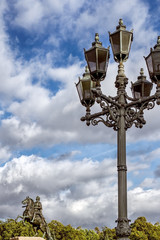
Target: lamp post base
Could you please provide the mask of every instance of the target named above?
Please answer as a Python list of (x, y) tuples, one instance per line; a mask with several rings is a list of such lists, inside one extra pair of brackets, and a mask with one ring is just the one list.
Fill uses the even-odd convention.
[(128, 240), (131, 233), (131, 228), (130, 230), (129, 221), (131, 221), (126, 218), (122, 218), (120, 219), (119, 219), (115, 222), (117, 222), (116, 232), (116, 236), (117, 234), (118, 239), (124, 240)]

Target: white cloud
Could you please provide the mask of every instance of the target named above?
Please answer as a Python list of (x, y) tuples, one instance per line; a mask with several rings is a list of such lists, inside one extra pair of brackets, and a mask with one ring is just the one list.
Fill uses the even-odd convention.
[(17, 15), (14, 21), (14, 24), (18, 25), (24, 28), (31, 28), (42, 20), (44, 15), (43, 8), (43, 4), (42, 6), (41, 1), (35, 0), (37, 1), (31, 0), (27, 0), (29, 1), (22, 1), (24, 2), (18, 1), (17, 1), (15, 5), (15, 9), (17, 10)]
[[(7, 111), (13, 115), (13, 119), (4, 119), (2, 123), (2, 130), (4, 135), (7, 130), (6, 126), (11, 129), (10, 133), (15, 132), (13, 130), (20, 131), (24, 128), (19, 127), (19, 130), (13, 126), (12, 121), (15, 117), (19, 122), (19, 126), (29, 126), (27, 131), (32, 131), (35, 124), (38, 131), (35, 131), (34, 136), (37, 134), (37, 138), (42, 139), (38, 142), (48, 143), (51, 140), (50, 144), (58, 143), (60, 140), (64, 141), (63, 134), (66, 136), (65, 141), (87, 141), (98, 142), (103, 139), (104, 142), (109, 141), (115, 142), (115, 135), (112, 129), (106, 129), (106, 134), (104, 137), (104, 126), (100, 126), (93, 128), (96, 132), (96, 138), (94, 137), (95, 133), (91, 127), (87, 129), (87, 137), (86, 134), (86, 126), (78, 120), (85, 112), (85, 108), (81, 107), (79, 102), (74, 83), (78, 81), (77, 77), (83, 72), (80, 61), (66, 67), (58, 67), (58, 68), (51, 66), (50, 60), (46, 62), (47, 58), (43, 59), (35, 58), (28, 62), (23, 63), (23, 61), (19, 60), (17, 61), (5, 41), (1, 42), (4, 44), (1, 48), (5, 52), (0, 55), (2, 59), (2, 64), (0, 69), (2, 76), (0, 84), (0, 89), (5, 100), (10, 99), (18, 98), (18, 101), (14, 101), (9, 104)], [(44, 3), (41, 1), (37, 1), (33, 3), (33, 7), (31, 10), (31, 2), (26, 0), (23, 4), (16, 1), (17, 10), (20, 15), (20, 9), (24, 10), (21, 13), (25, 12), (24, 16), (32, 11), (38, 12), (37, 20), (25, 17), (26, 21), (40, 22), (43, 15), (39, 9)], [(103, 84), (103, 92), (106, 88), (108, 94), (115, 93), (114, 82), (113, 76), (116, 75), (116, 64), (110, 64), (108, 71), (107, 78)], [(51, 91), (47, 90), (40, 84), (44, 82), (47, 77), (51, 78), (55, 81), (60, 81), (62, 87), (53, 98), (51, 95)], [(136, 11), (138, 3), (141, 9), (145, 5), (139, 1), (136, 1), (137, 4), (125, 5), (127, 7), (122, 10), (122, 15), (127, 13), (132, 10), (136, 16), (140, 13)], [(146, 130), (135, 130), (133, 126), (133, 130), (129, 132), (128, 140), (135, 139), (135, 136), (141, 139), (146, 137)], [(100, 10), (107, 11), (108, 3), (104, 3), (106, 7), (106, 10), (102, 4), (98, 4), (95, 14), (97, 15), (96, 21), (100, 21), (98, 17), (108, 16), (103, 12), (99, 14)], [(56, 2), (53, 3), (48, 1), (46, 6), (52, 5), (57, 6), (58, 12), (66, 5), (65, 1), (60, 3)], [(74, 5), (73, 12), (78, 10), (83, 4), (76, 4), (71, 1), (70, 3)], [(135, 74), (135, 69), (133, 69), (133, 63), (131, 60), (127, 67)], [(32, 80), (35, 76), (39, 79), (38, 84), (32, 86)], [(144, 27), (145, 21), (142, 23), (137, 23), (140, 27), (136, 26), (139, 30)], [(32, 134), (27, 134), (27, 142), (32, 141)], [(144, 19), (147, 19), (147, 5), (144, 9)], [(48, 137), (49, 132), (53, 132), (53, 137)], [(87, 10), (82, 13), (83, 14), (92, 14)], [(113, 10), (112, 14), (117, 8), (117, 2)], [(20, 137), (18, 141), (23, 142)], [(139, 67), (137, 67), (137, 72), (139, 72)], [(5, 134), (10, 138), (10, 134)], [(18, 145), (17, 141), (15, 141), (15, 145)], [(32, 13), (33, 17), (37, 15)], [(87, 20), (83, 19), (85, 24)], [(151, 131), (154, 132), (154, 126)], [(80, 23), (76, 26), (80, 27)], [(154, 138), (153, 133), (151, 138)], [(90, 1), (87, 6), (91, 4)], [(23, 23), (22, 19), (20, 22)]]
[(6, 162), (6, 161), (10, 159), (11, 155), (12, 155), (10, 151), (7, 147), (1, 147), (0, 150), (0, 164), (2, 164)]
[(131, 191), (129, 191), (129, 213), (130, 217), (135, 219), (136, 218), (140, 216), (144, 216), (148, 219), (146, 220), (153, 222), (151, 223), (155, 223), (158, 221), (159, 217), (159, 210), (158, 212), (159, 207), (159, 203), (157, 200), (160, 196), (159, 190), (153, 189), (144, 190), (143, 188), (139, 187), (137, 188), (136, 188)]
[[(1, 184), (0, 189), (3, 194), (3, 196), (0, 202), (4, 209), (0, 208), (1, 217), (15, 217), (22, 212), (21, 207), (21, 201), (28, 195), (35, 200), (36, 195), (40, 195), (43, 206), (43, 212), (48, 221), (55, 219), (67, 224), (69, 223), (76, 227), (80, 225), (84, 227), (94, 228), (96, 226), (105, 226), (114, 227), (117, 213), (117, 181), (115, 161), (112, 159), (106, 159), (101, 162), (96, 162), (90, 159), (84, 159), (80, 161), (71, 160), (66, 158), (62, 160), (49, 160), (32, 155), (33, 156), (23, 156), (14, 159), (0, 168), (0, 178)], [(158, 211), (158, 206), (159, 190), (154, 189), (144, 190), (145, 186), (143, 182), (141, 186), (128, 191), (129, 201), (129, 216), (133, 222), (137, 216), (147, 216), (148, 220), (154, 222), (158, 221), (159, 212)], [(10, 208), (6, 207), (10, 204)], [(148, 181), (146, 178), (146, 184)]]
[[(115, 168), (113, 165), (113, 160), (107, 159), (101, 163), (92, 161), (91, 159), (84, 159), (81, 161), (72, 161), (68, 159), (61, 161), (45, 161), (47, 160), (33, 155), (31, 156), (23, 156), (14, 159), (1, 168), (0, 171), (1, 190), (4, 194), (3, 199), (1, 199), (2, 206), (5, 197), (6, 204), (14, 205), (14, 212), (10, 208), (7, 211), (8, 216), (16, 217), (16, 215), (21, 214), (20, 211), (21, 200), (27, 195), (33, 198), (37, 195), (41, 196), (43, 202), (44, 198), (44, 212), (49, 220), (55, 219), (60, 220), (66, 224), (69, 222), (75, 226), (78, 224), (85, 226), (89, 222), (88, 226), (100, 224), (104, 225), (106, 220), (110, 224), (109, 219), (109, 215), (112, 215), (112, 211), (114, 212), (113, 217), (115, 216), (115, 204), (111, 207), (111, 206), (115, 201), (116, 192), (115, 194), (116, 187)], [(3, 212), (0, 208), (1, 216), (3, 216)], [(10, 194), (10, 198), (8, 200), (8, 193)], [(63, 217), (61, 214), (63, 211)]]
[[(22, 151), (26, 148), (30, 149), (41, 146), (51, 146), (55, 144), (74, 142), (89, 143), (116, 143), (116, 132), (101, 124), (96, 127), (88, 127), (78, 119), (85, 114), (85, 108), (80, 105), (74, 82), (78, 81), (77, 77), (83, 73), (83, 63), (75, 53), (71, 53), (63, 62), (63, 66), (57, 66), (56, 62), (65, 55), (66, 46), (72, 50), (72, 46), (64, 44), (63, 40), (74, 40), (76, 48), (90, 46), (94, 38), (91, 32), (100, 32), (103, 43), (107, 45), (107, 30), (114, 31), (120, 17), (122, 17), (129, 30), (133, 27), (135, 36), (129, 60), (125, 64), (126, 77), (135, 82), (141, 66), (147, 70), (142, 56), (149, 54), (149, 48), (155, 44), (157, 33), (153, 26), (147, 3), (139, 0), (131, 2), (127, 0), (123, 1), (76, 1), (72, 0), (56, 1), (47, 0), (43, 1), (23, 0), (25, 1), (14, 1), (12, 6), (16, 12), (10, 24), (12, 31), (20, 26), (25, 29), (27, 34), (34, 33), (38, 39), (39, 34), (44, 37), (43, 47), (53, 45), (50, 51), (35, 46), (37, 53), (33, 58), (30, 54), (30, 60), (25, 60), (19, 50), (11, 49), (10, 40), (7, 30), (6, 16), (2, 15), (9, 9), (5, 1), (0, 1), (0, 93), (1, 107), (0, 114), (2, 118), (0, 128), (0, 160), (2, 164), (12, 157), (12, 150)], [(41, 195), (44, 206), (45, 215), (49, 220), (54, 219), (77, 226), (79, 225), (91, 227), (109, 225), (114, 225), (117, 212), (117, 192), (115, 159), (105, 159), (101, 162), (95, 162), (91, 159), (84, 159), (80, 161), (71, 161), (70, 159), (56, 160), (51, 161), (33, 155), (28, 157), (24, 156), (14, 159), (0, 168), (0, 177), (1, 183), (0, 190), (4, 193), (0, 201), (0, 208), (1, 218), (12, 217), (21, 212), (21, 200), (27, 195), (35, 196)], [(134, 188), (134, 179), (130, 179), (129, 186), (133, 186), (129, 193), (129, 200), (130, 216), (134, 218), (141, 214), (146, 215), (155, 223), (154, 216), (158, 217), (158, 201), (159, 196), (158, 189), (159, 185), (158, 181), (151, 178), (144, 178), (139, 188)], [(141, 130), (134, 128), (127, 131), (127, 141), (131, 142), (146, 139), (151, 141), (160, 139), (159, 130), (159, 107), (146, 113), (147, 125)], [(149, 164), (159, 156), (159, 148), (149, 154), (141, 154), (140, 163), (132, 162), (133, 158), (129, 159), (129, 171), (137, 177), (145, 170), (149, 169)], [(117, 70), (117, 64), (111, 62), (108, 69), (107, 77), (103, 84), (103, 92), (113, 96), (117, 93), (114, 86)], [(56, 94), (46, 87), (48, 78), (55, 84), (61, 83)], [(36, 84), (32, 84), (34, 78), (38, 79)], [(152, 189), (145, 190), (147, 186)], [(18, 38), (16, 35), (16, 43)]]

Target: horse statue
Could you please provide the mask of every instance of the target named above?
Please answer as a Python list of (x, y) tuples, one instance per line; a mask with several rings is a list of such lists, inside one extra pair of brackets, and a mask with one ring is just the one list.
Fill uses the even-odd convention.
[(50, 230), (44, 217), (42, 213), (42, 205), (40, 201), (40, 197), (38, 195), (36, 198), (36, 202), (33, 201), (30, 197), (26, 197), (22, 202), (23, 206), (21, 206), (25, 208), (25, 209), (23, 213), (23, 216), (18, 216), (15, 221), (16, 221), (20, 218), (22, 219), (24, 224), (25, 224), (25, 220), (26, 221), (32, 224), (34, 229), (36, 233), (36, 235), (38, 234), (38, 230), (41, 230), (43, 233), (43, 237), (45, 237), (46, 235), (47, 240), (56, 240), (55, 236), (53, 236), (53, 239), (50, 232)]

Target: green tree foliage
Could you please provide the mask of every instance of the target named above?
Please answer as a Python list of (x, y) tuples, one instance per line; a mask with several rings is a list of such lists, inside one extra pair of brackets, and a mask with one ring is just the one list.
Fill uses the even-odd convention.
[(116, 233), (115, 229), (109, 229), (108, 227), (104, 227), (100, 233), (100, 240), (104, 240), (117, 239), (116, 237)]
[(132, 232), (131, 233), (130, 239), (133, 240), (159, 240), (160, 238), (160, 224), (158, 223), (157, 223), (154, 225), (148, 222), (147, 221), (145, 217), (138, 217), (140, 218), (136, 219), (134, 223), (132, 224), (131, 225)]
[(26, 222), (25, 225), (22, 222), (22, 221), (16, 223), (15, 220), (11, 219), (9, 219), (5, 222), (0, 222), (0, 240), (2, 239), (4, 240), (8, 240), (13, 237), (18, 236), (34, 236), (35, 234), (35, 233), (31, 224)]
[(61, 223), (57, 221), (54, 220), (49, 223), (50, 230), (52, 235), (55, 234), (56, 239), (59, 240), (99, 240), (99, 236), (98, 235), (95, 231), (91, 230), (87, 230), (87, 229), (84, 230), (80, 227), (79, 227), (76, 229), (74, 228), (70, 225), (65, 226)]
[[(97, 226), (95, 230), (81, 229), (83, 228), (79, 227), (76, 229), (74, 228), (70, 225), (65, 226), (61, 223), (57, 221), (54, 220), (49, 223), (49, 227), (52, 235), (53, 237), (55, 234), (56, 240), (112, 240), (117, 239), (115, 229), (109, 229), (108, 227), (104, 227), (101, 231)], [(130, 239), (133, 240), (160, 240), (160, 223), (157, 223), (154, 225), (148, 222), (147, 221), (145, 217), (140, 217), (135, 220), (135, 222), (131, 224), (131, 234)], [(16, 223), (13, 219), (9, 219), (5, 222), (0, 221), (0, 240), (8, 240), (13, 237), (18, 236), (35, 236), (35, 233), (33, 228), (31, 224), (26, 222), (24, 226), (23, 221), (17, 222)], [(40, 230), (38, 236), (43, 236), (42, 232)]]

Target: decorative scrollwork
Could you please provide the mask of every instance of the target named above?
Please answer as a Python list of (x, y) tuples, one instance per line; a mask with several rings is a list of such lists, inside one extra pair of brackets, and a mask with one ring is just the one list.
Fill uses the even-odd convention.
[(102, 110), (101, 112), (93, 114), (90, 114), (90, 113), (89, 109), (86, 109), (86, 116), (81, 118), (82, 121), (86, 121), (87, 126), (88, 125), (92, 124), (94, 126), (99, 125), (97, 124), (101, 122), (108, 127), (113, 127), (113, 129), (117, 131), (118, 129), (118, 123), (120, 114), (119, 113), (119, 106), (116, 105), (118, 104), (114, 104), (113, 100), (111, 103), (99, 97), (97, 99), (97, 103), (101, 105), (100, 106)]
[[(98, 116), (100, 117), (91, 117), (91, 124), (94, 126), (98, 125), (99, 122), (101, 122), (108, 127), (113, 127), (113, 129), (117, 131), (118, 129), (118, 121), (119, 117), (117, 113), (118, 113), (116, 108), (115, 107), (111, 110), (110, 108), (110, 112), (109, 110), (105, 115), (105, 118)], [(112, 116), (110, 113), (112, 110)]]
[(91, 124), (94, 126), (98, 125), (101, 122), (108, 127), (112, 127), (116, 132), (119, 128), (119, 122), (121, 109), (125, 108), (124, 109), (125, 125), (125, 129), (131, 128), (133, 124), (138, 128), (142, 128), (144, 124), (146, 124), (143, 111), (146, 109), (149, 110), (155, 107), (155, 102), (157, 99), (156, 95), (153, 95), (149, 97), (137, 99), (129, 97), (125, 91), (121, 91), (120, 93), (124, 96), (124, 102), (119, 101), (120, 95), (119, 95), (115, 97), (108, 97), (104, 95), (103, 95), (101, 91), (94, 90), (93, 92), (95, 95), (96, 101), (100, 106), (102, 110), (103, 111), (94, 114), (90, 114), (90, 111), (89, 106), (86, 110), (86, 116), (81, 118), (82, 121), (86, 121), (86, 123), (88, 126)]
[(135, 107), (130, 107), (132, 108), (128, 108), (126, 111), (125, 115), (126, 129), (130, 128), (130, 126), (131, 128), (134, 123), (137, 128), (142, 128), (145, 123), (146, 123), (143, 116), (143, 111), (141, 110), (139, 110)]
[(101, 122), (107, 126), (108, 127), (113, 127), (114, 130), (118, 130), (119, 111), (119, 110), (118, 106), (113, 103), (113, 100), (112, 103), (110, 103), (105, 99), (103, 99), (99, 97), (97, 99), (97, 103), (99, 103), (101, 108), (102, 108), (102, 112), (105, 112), (105, 116), (104, 118), (100, 116), (95, 116), (94, 114), (90, 116), (91, 124), (94, 126), (98, 125), (99, 122)]
[(139, 103), (126, 108), (125, 115), (126, 129), (130, 128), (134, 123), (137, 128), (142, 128), (145, 123), (146, 125), (146, 122), (143, 115), (143, 110), (145, 109), (149, 110), (153, 108), (154, 108), (155, 104), (155, 99), (154, 99), (147, 101), (147, 100), (141, 104)]
[(155, 101), (153, 100), (148, 103), (146, 109), (147, 107), (147, 110), (153, 109), (155, 105)]

